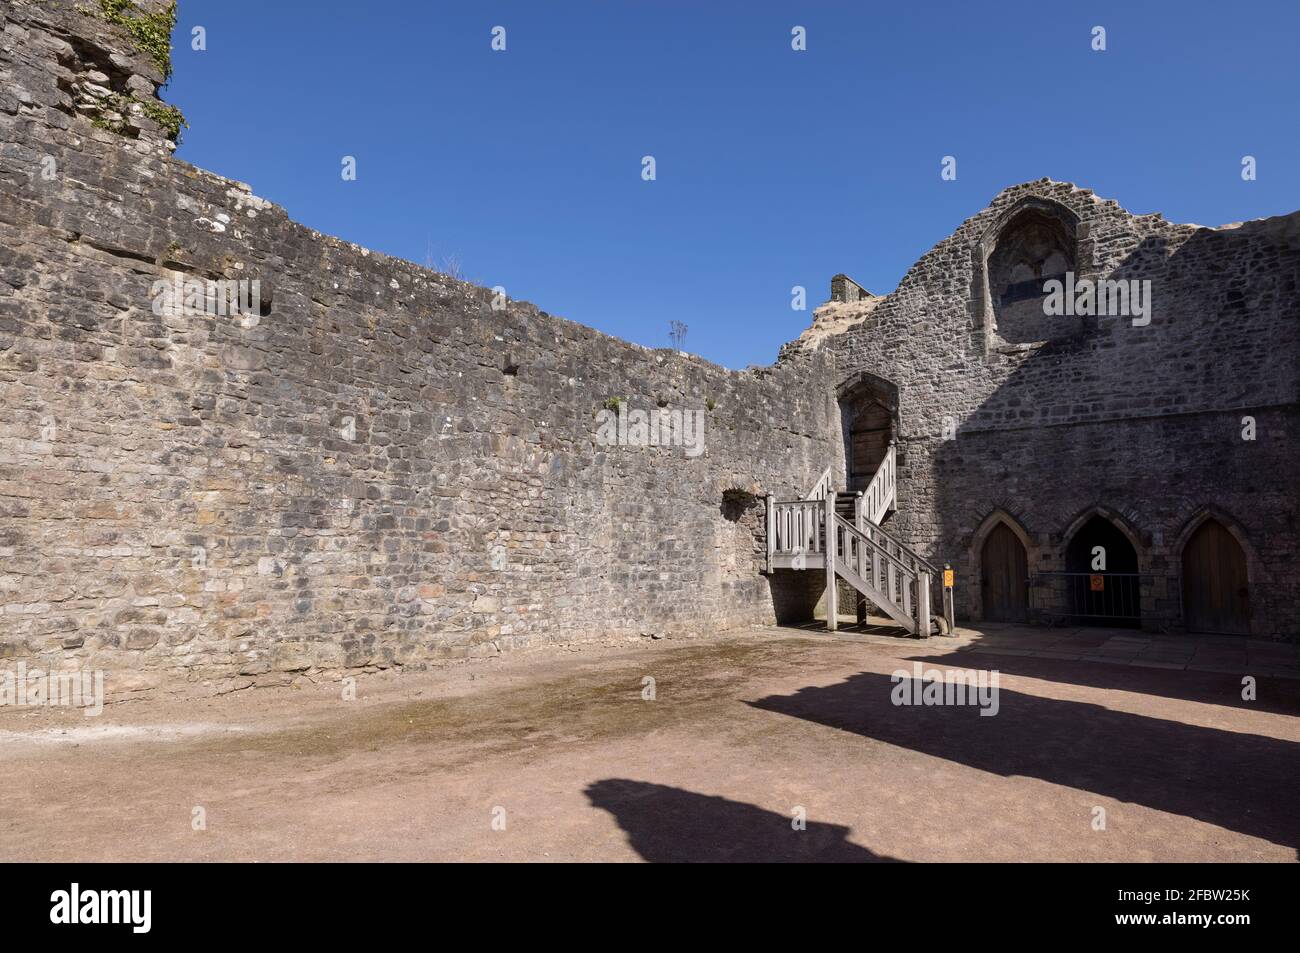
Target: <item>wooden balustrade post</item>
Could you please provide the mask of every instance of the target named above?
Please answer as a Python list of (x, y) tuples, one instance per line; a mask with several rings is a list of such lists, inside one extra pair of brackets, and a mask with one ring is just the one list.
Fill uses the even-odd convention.
[(930, 577), (927, 571), (919, 571), (917, 578), (918, 587), (917, 598), (918, 602), (917, 611), (917, 622), (918, 630), (917, 635), (922, 638), (927, 638), (930, 634)]
[(824, 498), (823, 515), (825, 529), (824, 538), (824, 562), (826, 574), (826, 621), (828, 631), (836, 631), (838, 623), (838, 586), (835, 566), (836, 554), (835, 494), (829, 494)]
[[(886, 496), (891, 499), (895, 510), (898, 506), (898, 487), (896, 473), (896, 457), (897, 451), (896, 440), (891, 437), (887, 451), (887, 460), (889, 467), (889, 485)], [(882, 511), (886, 511), (890, 508), (886, 505), (882, 507)], [(884, 519), (885, 512), (881, 512), (881, 519)]]
[(764, 495), (765, 505), (766, 551), (766, 565), (765, 570), (767, 574), (773, 574), (774, 556), (776, 549), (776, 525), (775, 502), (773, 496), (769, 493)]

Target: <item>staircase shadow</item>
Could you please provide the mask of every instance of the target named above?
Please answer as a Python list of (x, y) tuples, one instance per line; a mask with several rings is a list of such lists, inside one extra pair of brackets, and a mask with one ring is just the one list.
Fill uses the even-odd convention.
[(1300, 847), (1300, 815), (1294, 804), (1295, 777), (1300, 776), (1300, 744), (1264, 736), (1222, 730), (1110, 710), (1093, 704), (1047, 698), (1001, 689), (998, 714), (982, 717), (974, 706), (895, 706), (890, 699), (896, 684), (890, 675), (862, 672), (834, 686), (805, 688), (789, 696), (777, 695), (747, 703), (759, 709), (795, 717), (1005, 777), (1029, 777), (1208, 823), (1292, 848)]
[(745, 803), (662, 785), (625, 779), (607, 779), (592, 783), (584, 790), (592, 805), (612, 813), (640, 857), (651, 862), (776, 862), (888, 862), (893, 860), (847, 841), (848, 827), (809, 821), (804, 831), (792, 829), (792, 818)]
[[(855, 621), (848, 621), (845, 617), (841, 617), (835, 635), (879, 635), (901, 640), (918, 641), (909, 631), (891, 620), (870, 621), (860, 624)], [(820, 634), (829, 634), (824, 619), (816, 619), (807, 622), (778, 624), (779, 628), (793, 629)]]

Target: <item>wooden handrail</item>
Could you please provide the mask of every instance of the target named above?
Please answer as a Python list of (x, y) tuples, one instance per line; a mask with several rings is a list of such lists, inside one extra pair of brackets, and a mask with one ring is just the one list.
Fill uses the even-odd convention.
[(871, 523), (864, 523), (859, 531), (867, 535), (897, 558), (908, 563), (915, 570), (922, 570), (937, 575), (938, 571), (936, 567), (882, 527)]
[(878, 525), (889, 511), (889, 507), (894, 503), (896, 494), (896, 458), (895, 447), (891, 440), (886, 454), (868, 486), (863, 492), (863, 504), (867, 521)]
[(827, 495), (833, 492), (832, 470), (834, 465), (827, 467), (823, 472), (807, 495), (803, 498), (806, 500), (818, 500), (822, 499)]
[[(869, 545), (871, 549), (880, 553), (882, 557), (892, 563), (901, 572), (906, 574), (909, 579), (914, 579), (918, 572), (918, 568), (909, 561), (890, 551), (888, 547), (882, 545), (866, 533), (860, 531), (850, 523), (837, 515), (836, 519), (839, 527), (851, 533), (855, 538), (859, 537)], [(927, 571), (923, 566), (919, 571)]]
[(848, 521), (837, 515), (834, 519), (834, 548), (839, 550), (839, 565), (849, 573), (842, 573), (852, 583), (855, 575), (869, 591), (863, 592), (896, 620), (908, 627), (915, 634), (929, 635), (930, 609), (929, 572), (909, 565)]
[(852, 523), (835, 513), (836, 495), (831, 478), (833, 467), (827, 467), (808, 496), (801, 500), (781, 501), (766, 497), (767, 569), (772, 572), (779, 556), (783, 565), (803, 569), (802, 561), (786, 559), (803, 554), (820, 557), (816, 561), (827, 573), (828, 628), (835, 629), (834, 579), (839, 575), (916, 634), (928, 635), (932, 617), (944, 617), (949, 632), (954, 624), (939, 569), (878, 524), (896, 500), (896, 452), (893, 442), (867, 489), (855, 495)]
[[(820, 542), (823, 501), (818, 499), (791, 501), (770, 501), (775, 530), (773, 534), (775, 541), (772, 550), (774, 554), (788, 554), (798, 552), (821, 552)], [(860, 529), (854, 527), (855, 532), (861, 533), (901, 566), (912, 572), (919, 570), (937, 574), (936, 567), (883, 528), (874, 524), (864, 523)], [(796, 544), (802, 544), (802, 548), (795, 548)]]

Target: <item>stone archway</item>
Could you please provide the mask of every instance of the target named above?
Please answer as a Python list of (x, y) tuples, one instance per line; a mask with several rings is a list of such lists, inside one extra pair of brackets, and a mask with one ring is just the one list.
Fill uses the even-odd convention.
[(1065, 537), (1066, 600), (1068, 612), (1074, 621), (1087, 625), (1137, 627), (1141, 625), (1142, 592), (1138, 538), (1129, 528), (1097, 507), (1075, 520)]
[(896, 385), (868, 373), (861, 373), (839, 389), (839, 403), (844, 443), (845, 485), (850, 492), (863, 490), (867, 488), (898, 434), (898, 393)]

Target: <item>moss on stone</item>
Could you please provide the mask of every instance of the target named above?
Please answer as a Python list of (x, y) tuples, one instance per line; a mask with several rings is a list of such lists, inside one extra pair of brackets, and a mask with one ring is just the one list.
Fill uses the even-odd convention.
[(174, 142), (179, 142), (181, 127), (189, 127), (178, 107), (159, 102), (141, 101), (142, 109), (147, 116), (166, 132), (168, 138)]
[(181, 128), (188, 125), (179, 109), (168, 104), (152, 101), (141, 100), (129, 93), (113, 93), (101, 99), (99, 111), (90, 117), (92, 125), (120, 135), (125, 133), (128, 127), (126, 119), (133, 111), (133, 106), (139, 105), (143, 114), (164, 130), (170, 140), (174, 142), (179, 140)]
[(176, 1), (172, 0), (161, 10), (151, 13), (144, 10), (131, 0), (98, 0), (99, 11), (95, 14), (107, 22), (122, 26), (131, 37), (138, 52), (146, 55), (160, 72), (165, 82), (171, 76), (171, 36), (176, 20)]

